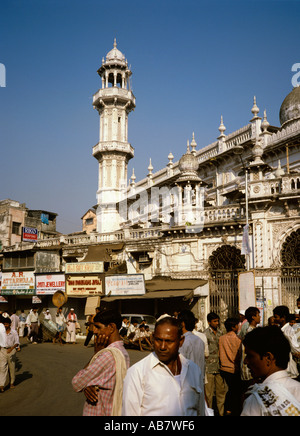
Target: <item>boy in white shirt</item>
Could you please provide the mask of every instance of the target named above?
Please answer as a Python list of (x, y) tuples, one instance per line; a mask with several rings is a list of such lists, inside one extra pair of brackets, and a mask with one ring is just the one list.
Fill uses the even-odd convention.
[(286, 370), (289, 362), (290, 350), (290, 345), (288, 340), (280, 329), (275, 326), (267, 326), (269, 327), (257, 328), (247, 334), (244, 340), (245, 351), (246, 355), (245, 362), (248, 366), (254, 379), (259, 381), (249, 391), (250, 394), (244, 403), (241, 416), (300, 416), (300, 383), (290, 377)]

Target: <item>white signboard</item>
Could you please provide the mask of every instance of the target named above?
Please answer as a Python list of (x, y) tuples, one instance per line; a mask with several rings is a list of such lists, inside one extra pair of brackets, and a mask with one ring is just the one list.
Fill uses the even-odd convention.
[(144, 274), (129, 274), (127, 275), (123, 275), (105, 276), (105, 294), (110, 296), (143, 295), (145, 294), (145, 289)]
[(48, 274), (46, 275), (36, 275), (36, 295), (53, 295), (55, 292), (60, 291), (65, 291), (65, 275), (63, 274)]
[(239, 310), (245, 310), (251, 306), (256, 308), (256, 303), (255, 280), (254, 271), (248, 271), (239, 274), (238, 280), (239, 290)]
[(65, 266), (65, 273), (68, 274), (86, 274), (91, 273), (89, 274), (98, 273), (103, 273), (104, 271), (104, 262), (80, 262), (76, 263), (67, 263)]
[(2, 275), (2, 284), (1, 295), (22, 295), (26, 294), (31, 295), (35, 293), (35, 278), (33, 272), (15, 272), (7, 273), (3, 272)]

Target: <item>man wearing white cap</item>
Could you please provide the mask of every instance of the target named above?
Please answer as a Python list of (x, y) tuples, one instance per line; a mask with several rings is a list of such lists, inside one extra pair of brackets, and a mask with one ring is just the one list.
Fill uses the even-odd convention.
[(67, 325), (66, 342), (69, 343), (75, 344), (76, 342), (76, 328), (77, 316), (74, 311), (74, 308), (71, 308), (69, 313), (67, 317)]

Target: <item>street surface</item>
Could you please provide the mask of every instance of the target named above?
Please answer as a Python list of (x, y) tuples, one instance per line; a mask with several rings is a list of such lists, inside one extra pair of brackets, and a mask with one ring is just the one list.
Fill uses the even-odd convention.
[[(74, 392), (72, 387), (71, 380), (76, 373), (85, 366), (93, 354), (93, 346), (84, 347), (82, 339), (77, 340), (78, 343), (74, 345), (69, 344), (61, 345), (48, 342), (36, 345), (28, 343), (26, 339), (21, 338), (21, 351), (17, 353), (16, 376), (15, 389), (6, 389), (4, 393), (0, 393), (0, 416), (82, 416), (83, 405), (85, 400), (84, 394)], [(128, 350), (132, 364), (149, 354), (148, 352), (142, 352), (135, 350)]]

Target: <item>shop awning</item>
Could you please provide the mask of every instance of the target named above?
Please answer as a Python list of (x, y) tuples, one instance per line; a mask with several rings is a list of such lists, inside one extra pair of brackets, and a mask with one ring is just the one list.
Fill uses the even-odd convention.
[(200, 279), (173, 279), (169, 277), (158, 277), (151, 280), (145, 281), (146, 290), (150, 292), (152, 291), (175, 290), (193, 290), (200, 286), (206, 285), (207, 280), (199, 278)]
[(140, 299), (153, 299), (174, 298), (179, 297), (188, 299), (193, 297), (193, 291), (191, 290), (182, 290), (178, 291), (174, 290), (170, 290), (166, 291), (162, 291), (148, 292), (144, 295), (139, 296), (135, 295), (117, 296), (109, 296), (101, 297), (101, 301), (108, 302), (116, 301), (117, 300)]
[(137, 295), (115, 296), (106, 296), (100, 299), (103, 301), (107, 301), (108, 302), (117, 300), (134, 299), (153, 299), (174, 298), (179, 297), (187, 299), (191, 298), (195, 295), (193, 291), (197, 288), (202, 286), (206, 284), (208, 280), (200, 279), (172, 279), (169, 277), (159, 277), (145, 282), (146, 290), (146, 294), (138, 296)]
[(124, 245), (123, 243), (120, 243), (116, 244), (102, 244), (93, 246), (89, 246), (88, 251), (85, 257), (81, 262), (90, 262), (99, 261), (110, 262), (111, 258), (107, 250), (117, 250), (115, 251), (122, 250), (122, 249)]

